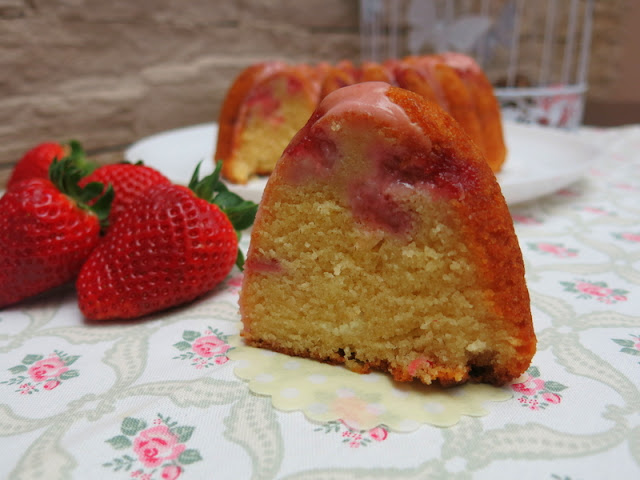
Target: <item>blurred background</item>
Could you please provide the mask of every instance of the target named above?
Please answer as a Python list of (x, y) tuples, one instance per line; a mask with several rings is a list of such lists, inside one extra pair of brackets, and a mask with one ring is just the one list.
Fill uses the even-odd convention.
[[(0, 0), (0, 188), (5, 184), (12, 166), (29, 147), (46, 140), (78, 139), (100, 162), (120, 161), (123, 148), (144, 136), (174, 128), (215, 121), (225, 94), (234, 77), (249, 64), (275, 58), (296, 62), (354, 60), (390, 53), (429, 52), (427, 9), (441, 9), (436, 0), (247, 0), (190, 0), (186, 3), (166, 0), (138, 0), (134, 2), (88, 0)], [(584, 125), (605, 126), (640, 123), (640, 67), (636, 50), (640, 43), (640, 3), (636, 0), (594, 0), (591, 5), (585, 82), (588, 86), (582, 118)], [(473, 54), (484, 55), (500, 42), (513, 46), (501, 32), (518, 32), (517, 67), (508, 74), (498, 68), (488, 73), (499, 87), (532, 86), (545, 75), (539, 69), (532, 73), (522, 66), (527, 58), (533, 58), (527, 47), (537, 44), (544, 51), (544, 32), (551, 32), (554, 42), (549, 48), (566, 51), (570, 36), (566, 32), (576, 32), (575, 51), (584, 43), (584, 18), (573, 15), (585, 11), (584, 0), (540, 0), (536, 14), (519, 15), (523, 0), (491, 0), (492, 29), (476, 18), (472, 32)], [(461, 0), (468, 10), (486, 8), (487, 0)], [(382, 16), (382, 24), (373, 22), (378, 11), (392, 1), (394, 9)], [(546, 27), (542, 15), (548, 15), (552, 8), (555, 27)], [(580, 71), (580, 54), (575, 53), (572, 71)], [(373, 52), (372, 26), (381, 45)], [(550, 61), (551, 75), (564, 67)], [(576, 18), (573, 31), (570, 25), (572, 16)], [(515, 9), (504, 5), (515, 2)]]

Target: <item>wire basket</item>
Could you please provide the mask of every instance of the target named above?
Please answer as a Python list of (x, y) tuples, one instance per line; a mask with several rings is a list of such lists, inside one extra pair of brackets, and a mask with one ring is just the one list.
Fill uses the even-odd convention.
[(581, 124), (584, 111), (594, 0), (416, 0), (360, 0), (360, 21), (361, 55), (363, 60), (382, 61), (388, 58), (453, 51), (464, 53), (474, 57), (492, 82), (505, 119), (572, 129)]

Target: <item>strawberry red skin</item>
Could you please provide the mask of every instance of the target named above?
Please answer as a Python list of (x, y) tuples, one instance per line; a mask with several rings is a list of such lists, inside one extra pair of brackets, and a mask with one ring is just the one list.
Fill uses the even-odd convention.
[(161, 173), (149, 166), (126, 163), (106, 165), (99, 167), (92, 173), (81, 180), (79, 184), (84, 187), (91, 182), (99, 182), (105, 185), (111, 184), (115, 192), (115, 196), (112, 202), (109, 218), (111, 224), (126, 210), (144, 196), (145, 191), (152, 185), (164, 184), (166, 185), (172, 182)]
[(67, 150), (63, 145), (53, 142), (44, 142), (26, 152), (13, 169), (11, 176), (7, 184), (7, 189), (11, 188), (17, 183), (22, 180), (33, 178), (48, 178), (48, 173), (49, 167), (55, 158), (59, 160), (66, 156)]
[(88, 319), (97, 320), (135, 318), (189, 302), (211, 290), (227, 276), (236, 261), (238, 246), (236, 233), (227, 217), (217, 206), (197, 197), (186, 187), (175, 185), (154, 185), (147, 190), (143, 199), (122, 214), (83, 266), (76, 283), (80, 310)]
[(72, 280), (76, 277), (83, 263), (99, 241), (100, 225), (97, 216), (91, 212), (79, 208), (74, 201), (59, 191), (49, 179), (34, 178), (17, 183), (0, 198), (0, 307), (12, 304), (29, 297)]

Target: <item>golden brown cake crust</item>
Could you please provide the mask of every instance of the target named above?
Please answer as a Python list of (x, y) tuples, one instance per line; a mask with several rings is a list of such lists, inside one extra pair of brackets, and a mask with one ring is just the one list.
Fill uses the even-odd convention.
[(493, 93), (493, 87), (484, 72), (470, 57), (454, 53), (447, 53), (439, 56), (444, 62), (451, 66), (465, 84), (470, 93), (478, 121), (481, 126), (482, 146), (485, 158), (494, 172), (499, 172), (506, 160), (507, 154), (502, 126), (500, 106), (497, 99)]
[[(420, 124), (423, 131), (428, 132), (434, 147), (441, 149), (443, 156), (460, 159), (474, 168), (477, 176), (477, 185), (482, 186), (481, 191), (473, 191), (461, 202), (453, 202), (459, 216), (468, 219), (462, 234), (465, 238), (474, 239), (467, 244), (471, 251), (483, 278), (487, 280), (495, 298), (494, 305), (500, 317), (512, 319), (518, 327), (517, 331), (524, 345), (521, 350), (524, 360), (521, 364), (515, 363), (510, 370), (513, 379), (525, 371), (536, 348), (535, 335), (531, 316), (529, 292), (524, 281), (525, 268), (510, 213), (495, 177), (489, 169), (485, 168), (485, 161), (472, 143), (460, 141), (460, 137), (465, 135), (451, 119), (444, 115), (438, 115), (434, 105), (420, 105), (403, 91), (391, 88), (387, 94), (395, 103), (403, 107), (414, 123)], [(504, 383), (505, 378), (501, 378), (495, 383)]]

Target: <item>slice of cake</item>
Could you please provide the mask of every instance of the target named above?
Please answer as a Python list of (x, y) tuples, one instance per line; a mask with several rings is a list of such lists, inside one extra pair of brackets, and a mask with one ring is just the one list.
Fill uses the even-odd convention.
[(425, 383), (457, 384), (468, 380), (502, 384), (516, 378), (528, 368), (536, 346), (522, 258), (510, 215), (493, 173), (477, 148), (456, 122), (438, 106), (409, 91), (376, 81), (340, 88), (325, 98), (300, 132), (290, 141), (268, 182), (252, 232), (240, 302), (244, 340), (250, 345), (333, 363), (343, 363), (353, 371), (388, 370), (397, 381), (418, 379)]

